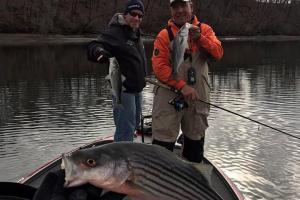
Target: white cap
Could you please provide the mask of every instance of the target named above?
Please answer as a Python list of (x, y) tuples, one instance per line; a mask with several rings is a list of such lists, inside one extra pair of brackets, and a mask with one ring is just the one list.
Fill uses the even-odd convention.
[[(180, 1), (178, 0), (170, 0), (170, 6), (173, 2), (178, 1)], [(184, 2), (189, 2), (190, 0), (179, 0)]]

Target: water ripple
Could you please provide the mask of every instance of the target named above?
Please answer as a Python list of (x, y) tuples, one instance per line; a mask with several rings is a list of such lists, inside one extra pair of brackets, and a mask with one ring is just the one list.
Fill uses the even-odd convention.
[[(65, 47), (61, 48), (53, 47), (22, 47), (8, 51), (0, 48), (0, 61), (4, 64), (0, 66), (0, 167), (1, 171), (0, 176), (1, 181), (15, 181), (50, 160), (67, 151), (100, 137), (112, 135), (114, 131), (111, 96), (104, 77), (107, 73), (102, 66), (92, 64), (83, 59), (75, 59), (85, 57), (85, 51), (77, 47)], [(210, 102), (236, 113), (300, 137), (300, 64), (300, 60), (290, 56), (291, 52), (300, 52), (299, 46), (290, 45), (282, 52), (282, 42), (279, 49), (266, 47), (259, 44), (253, 46), (245, 44), (241, 45), (223, 46), (226, 53), (221, 61), (211, 66), (210, 81), (212, 90)], [(209, 126), (205, 141), (205, 156), (226, 173), (249, 200), (263, 199), (282, 200), (292, 200), (300, 199), (300, 149), (299, 140), (288, 136), (262, 125), (212, 106), (209, 118)], [(153, 96), (153, 85), (147, 84), (143, 94), (143, 114), (151, 114)], [(243, 50), (253, 53), (239, 59)], [(26, 60), (20, 68), (19, 60)], [(20, 59), (17, 55), (27, 55)], [(50, 61), (49, 55), (54, 55)], [(282, 59), (278, 59), (278, 53)]]

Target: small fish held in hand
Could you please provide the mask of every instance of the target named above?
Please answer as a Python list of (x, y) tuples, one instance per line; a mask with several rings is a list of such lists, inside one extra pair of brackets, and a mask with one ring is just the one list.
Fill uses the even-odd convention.
[(95, 147), (79, 150), (70, 155), (63, 155), (63, 165), (65, 169), (65, 187), (71, 187), (89, 183), (97, 187), (116, 192), (126, 194), (130, 199), (139, 200), (208, 200), (219, 200), (223, 199), (211, 188), (209, 177), (211, 168), (207, 168), (205, 164), (196, 165), (185, 161), (171, 152), (157, 145), (151, 145), (129, 142), (117, 142)]
[(112, 95), (114, 96), (116, 100), (116, 104), (121, 104), (121, 95), (123, 88), (123, 82), (125, 79), (125, 78), (121, 73), (121, 71), (117, 60), (115, 57), (111, 57), (110, 59), (109, 57), (109, 73), (105, 78), (105, 79), (109, 80)]
[(177, 75), (180, 69), (181, 64), (184, 62), (184, 55), (186, 51), (189, 47), (188, 41), (189, 33), (189, 29), (192, 25), (188, 23), (185, 23), (180, 29), (176, 35), (173, 41), (173, 45), (171, 57), (172, 57), (172, 66), (173, 74), (176, 75)]

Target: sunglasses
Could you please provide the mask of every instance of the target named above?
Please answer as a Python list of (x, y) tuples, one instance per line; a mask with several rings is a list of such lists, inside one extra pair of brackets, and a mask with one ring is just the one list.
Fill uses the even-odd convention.
[(141, 19), (143, 16), (143, 14), (141, 14), (134, 12), (129, 12), (129, 14), (133, 17), (139, 16), (137, 17)]

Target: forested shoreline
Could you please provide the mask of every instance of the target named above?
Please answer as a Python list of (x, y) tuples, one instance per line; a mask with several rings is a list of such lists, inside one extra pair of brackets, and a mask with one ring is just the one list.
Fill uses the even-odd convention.
[[(0, 33), (24, 33), (47, 34), (94, 34), (100, 32), (110, 20), (114, 13), (118, 12), (122, 12), (124, 1), (116, 0), (109, 1), (103, 0), (2, 0), (0, 3)], [(300, 2), (297, 0), (276, 0), (275, 3), (265, 3), (269, 0), (202, 0), (198, 1), (194, 0), (194, 9), (197, 16), (202, 22), (210, 24), (215, 30), (217, 35), (223, 36), (230, 35), (246, 36), (263, 35), (282, 35), (295, 36), (300, 35)], [(144, 0), (146, 14), (144, 17), (142, 27), (144, 32), (148, 34), (156, 34), (161, 28), (165, 27), (167, 21), (170, 16), (169, 7), (169, 0)]]

